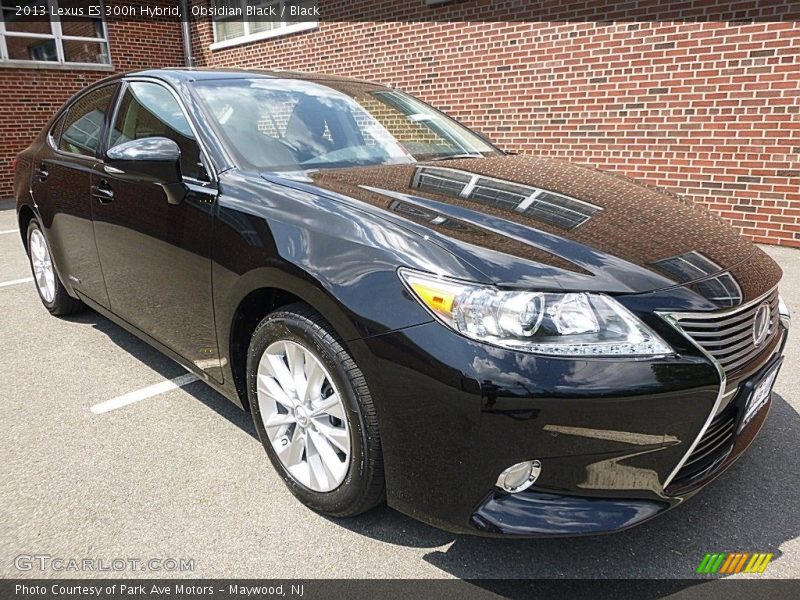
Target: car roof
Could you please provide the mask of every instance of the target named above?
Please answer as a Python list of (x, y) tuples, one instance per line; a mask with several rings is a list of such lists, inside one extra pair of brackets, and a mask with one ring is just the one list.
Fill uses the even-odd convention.
[(227, 68), (164, 68), (135, 71), (116, 75), (108, 79), (113, 79), (136, 76), (157, 78), (177, 83), (207, 80), (255, 78), (303, 80), (317, 82), (324, 84), (325, 82), (354, 83), (385, 87), (383, 84), (358, 79), (325, 74), (296, 71), (265, 70), (257, 69)]

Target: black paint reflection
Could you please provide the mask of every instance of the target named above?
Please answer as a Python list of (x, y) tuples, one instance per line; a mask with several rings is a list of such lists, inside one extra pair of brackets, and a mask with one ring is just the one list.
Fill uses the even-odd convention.
[[(388, 212), (400, 226), (409, 226), (474, 265), (495, 283), (511, 286), (637, 293), (686, 284), (686, 274), (669, 267), (669, 257), (702, 257), (698, 268), (706, 273), (715, 264), (713, 276), (728, 271), (717, 280), (699, 284), (698, 292), (720, 300), (712, 306), (736, 303), (778, 282), (768, 267), (769, 258), (714, 216), (679, 199), (625, 178), (556, 160), (525, 156), (507, 156), (453, 160), (445, 166), (437, 164), (396, 165), (311, 171), (306, 176), (323, 193), (334, 193)], [(765, 265), (759, 280), (753, 281), (753, 263)], [(283, 179), (290, 185), (298, 185), (296, 177)]]
[(723, 268), (699, 252), (693, 251), (680, 255), (655, 261), (651, 264), (675, 277), (677, 282), (684, 283), (695, 282), (694, 289), (699, 293), (721, 307), (731, 307), (739, 305), (743, 298), (742, 290), (730, 272), (723, 272)]
[(648, 519), (669, 507), (669, 503), (643, 500), (618, 500), (572, 497), (530, 492), (525, 492), (515, 495), (496, 494), (489, 497), (473, 517), (473, 525), (477, 528), (488, 532), (512, 535), (560, 535), (597, 533), (625, 528)]

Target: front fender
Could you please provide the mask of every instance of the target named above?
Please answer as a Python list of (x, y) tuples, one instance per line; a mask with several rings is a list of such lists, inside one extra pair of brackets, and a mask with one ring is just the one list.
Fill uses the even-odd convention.
[[(432, 318), (408, 293), (397, 275), (397, 268), (404, 265), (421, 269), (442, 269), (466, 278), (471, 275), (457, 258), (402, 227), (394, 228), (357, 209), (329, 198), (252, 178), (234, 172), (223, 175), (217, 201), (212, 256), (215, 316), (221, 353), (230, 360), (234, 353), (232, 336), (239, 306), (254, 291), (267, 289), (287, 292), (309, 304), (326, 318), (350, 348), (359, 364), (371, 358), (359, 356), (351, 341), (430, 322)], [(230, 364), (223, 372), (223, 379), (234, 378), (234, 371)]]
[(399, 266), (446, 272), (466, 279), (475, 276), (456, 257), (402, 227), (393, 227), (364, 212), (330, 198), (234, 173), (225, 175), (218, 202), (213, 245), (215, 302), (219, 308), (217, 318), (223, 322), (231, 318), (240, 301), (255, 289), (271, 287), (288, 291), (308, 302), (327, 318), (345, 340), (362, 338), (428, 322), (432, 318), (417, 302), (409, 297), (397, 274)]

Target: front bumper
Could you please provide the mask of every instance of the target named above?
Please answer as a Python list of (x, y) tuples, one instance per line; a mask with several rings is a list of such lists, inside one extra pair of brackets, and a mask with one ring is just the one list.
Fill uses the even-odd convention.
[[(521, 536), (576, 535), (616, 531), (636, 525), (682, 502), (727, 468), (747, 448), (764, 423), (769, 401), (735, 437), (730, 450), (707, 470), (686, 480), (678, 476), (664, 486), (701, 434), (711, 412), (719, 408), (720, 377), (714, 365), (696, 349), (676, 338), (668, 339), (679, 351), (678, 356), (640, 360), (554, 358), (516, 353), (467, 340), (435, 322), (357, 341), (353, 349), (373, 391), (381, 427), (389, 504), (399, 510), (438, 527), (458, 533)], [(543, 471), (533, 487), (511, 496), (494, 487), (498, 474), (511, 464), (529, 459), (540, 459)], [(782, 327), (771, 350), (759, 360), (759, 370), (780, 354), (787, 334)], [(726, 409), (735, 411), (744, 400), (746, 381), (737, 381), (737, 392), (727, 399)], [(666, 326), (658, 334), (672, 336)]]

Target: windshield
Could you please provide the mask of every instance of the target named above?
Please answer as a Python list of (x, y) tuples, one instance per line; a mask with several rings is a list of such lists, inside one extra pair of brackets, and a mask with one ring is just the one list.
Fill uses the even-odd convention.
[(466, 156), (481, 156), (500, 152), (477, 135), (446, 116), (409, 95), (374, 85), (345, 82), (332, 82), (326, 85), (300, 80), (270, 79), (229, 79), (196, 82), (195, 87), (228, 145), (243, 163), (262, 170), (279, 171), (406, 163)]

